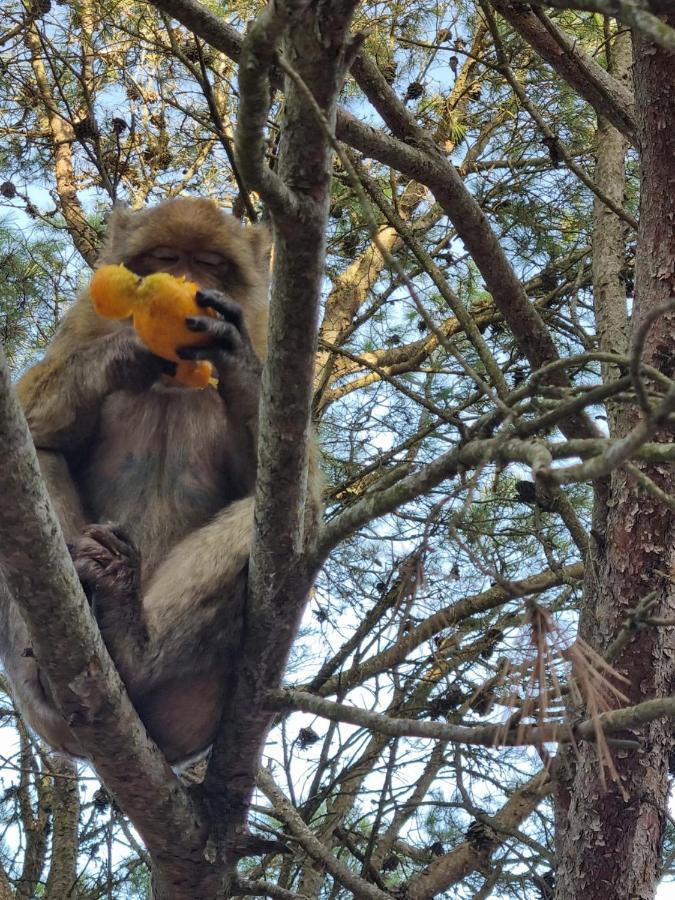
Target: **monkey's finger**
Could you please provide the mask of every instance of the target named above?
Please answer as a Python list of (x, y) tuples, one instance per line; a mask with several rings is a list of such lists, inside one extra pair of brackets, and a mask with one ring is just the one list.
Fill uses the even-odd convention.
[(111, 561), (111, 554), (97, 543), (86, 538), (79, 538), (70, 553), (77, 573), (83, 585), (88, 585), (95, 581), (100, 574)]
[(162, 359), (160, 366), (163, 374), (173, 377), (175, 376), (177, 367), (177, 363), (173, 361), (167, 360)]
[(196, 302), (200, 307), (212, 309), (221, 315), (223, 319), (231, 323), (241, 330), (243, 326), (243, 314), (240, 306), (222, 293), (217, 291), (198, 291), (196, 295)]
[(111, 524), (94, 524), (86, 527), (83, 531), (83, 536), (93, 542), (96, 542), (103, 550), (116, 557), (133, 558), (136, 556), (136, 551), (132, 542), (121, 527)]
[(187, 361), (197, 361), (203, 359), (210, 361), (210, 358), (213, 354), (213, 348), (208, 356), (201, 355), (206, 348), (202, 348), (190, 346), (178, 347), (176, 350), (176, 355), (181, 359)]
[(180, 359), (192, 362), (203, 361), (207, 361), (217, 368), (227, 360), (233, 360), (234, 354), (220, 346), (206, 347), (185, 347), (177, 348), (176, 353)]
[(242, 344), (242, 340), (241, 335), (237, 328), (232, 324), (223, 320), (206, 317), (188, 317), (186, 320), (186, 327), (191, 331), (204, 333), (213, 339), (214, 344), (220, 348), (229, 352), (235, 352), (241, 348)]

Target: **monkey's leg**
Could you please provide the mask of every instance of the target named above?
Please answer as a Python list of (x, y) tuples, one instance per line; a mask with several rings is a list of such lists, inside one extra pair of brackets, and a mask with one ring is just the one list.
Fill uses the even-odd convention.
[[(85, 588), (91, 595), (93, 608), (104, 640), (130, 692), (147, 689), (150, 684), (178, 676), (183, 665), (210, 667), (221, 652), (223, 631), (234, 632), (233, 623), (240, 618), (241, 609), (229, 609), (229, 601), (236, 596), (236, 605), (241, 607), (253, 522), (253, 497), (233, 503), (216, 515), (210, 523), (194, 531), (174, 547), (152, 576), (147, 586), (139, 590), (139, 561), (134, 549), (121, 530), (111, 525), (89, 525), (72, 549), (75, 565)], [(229, 633), (228, 644), (239, 636)]]
[(124, 681), (148, 649), (148, 636), (144, 621), (140, 593), (140, 561), (136, 548), (120, 528), (109, 524), (88, 525), (70, 547), (75, 566), (85, 591), (90, 598), (94, 614), (105, 643)]
[(199, 628), (211, 618), (218, 616), (219, 609), (238, 583), (245, 578), (250, 551), (253, 522), (253, 508), (254, 500), (252, 496), (234, 502), (221, 511), (206, 525), (192, 532), (173, 548), (151, 578), (143, 594), (143, 611), (152, 642), (181, 641), (190, 636), (186, 632)]
[(25, 722), (57, 751), (80, 757), (84, 755), (82, 749), (68, 725), (65, 718), (57, 712), (51, 695), (42, 680), (25, 624), (1, 570), (0, 571), (0, 655), (5, 673), (9, 677), (13, 697)]
[(85, 581), (92, 586), (94, 607), (104, 640), (146, 728), (170, 761), (181, 761), (203, 750), (213, 741), (241, 638), (248, 561), (253, 517), (253, 497), (232, 503), (205, 526), (196, 530), (173, 548), (138, 598), (137, 568), (126, 549), (128, 544), (112, 526), (90, 526), (82, 540), (76, 564)]

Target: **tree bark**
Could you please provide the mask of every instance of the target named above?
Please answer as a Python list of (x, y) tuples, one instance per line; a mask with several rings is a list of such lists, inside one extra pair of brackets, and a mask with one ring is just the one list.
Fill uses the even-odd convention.
[[(622, 354), (627, 353), (629, 328), (626, 301), (626, 285), (621, 276), (625, 266), (626, 224), (596, 197), (593, 204), (593, 239), (592, 272), (595, 318), (600, 347), (604, 351)], [(626, 181), (625, 158), (629, 142), (606, 118), (599, 117), (597, 133), (597, 161), (594, 180), (619, 207), (623, 206)], [(629, 78), (632, 60), (630, 32), (621, 32), (615, 36), (608, 54), (608, 69), (622, 84)], [(610, 435), (615, 433), (619, 415), (619, 406), (616, 401), (608, 401), (607, 406)], [(617, 365), (602, 363), (603, 383), (618, 380), (622, 373)]]
[(45, 887), (45, 900), (63, 900), (72, 896), (77, 879), (78, 832), (80, 809), (79, 788), (76, 765), (67, 758), (53, 756), (52, 761), (52, 790), (53, 830), (51, 844), (51, 858), (48, 878)]
[[(667, 793), (668, 758), (672, 742), (670, 721), (653, 720), (641, 734), (641, 749), (613, 753), (620, 781), (603, 788), (595, 748), (582, 744), (568, 798), (563, 788), (558, 795), (558, 865), (555, 900), (652, 900), (657, 881)], [(602, 652), (630, 612), (645, 595), (653, 591), (659, 600), (653, 615), (672, 618), (675, 607), (670, 574), (674, 561), (675, 518), (673, 512), (640, 489), (624, 471), (616, 471), (611, 478), (608, 491), (605, 538), (598, 541), (588, 564), (586, 604), (581, 625), (583, 636)], [(675, 295), (675, 194), (672, 189), (672, 162), (675, 157), (675, 56), (635, 35), (634, 73), (641, 162), (641, 211), (636, 264), (636, 289), (633, 328), (638, 327), (652, 309)], [(629, 681), (624, 687), (631, 703), (671, 694), (675, 685), (675, 639), (671, 629), (642, 628), (614, 665)], [(675, 368), (675, 313), (671, 311), (655, 321), (644, 345), (643, 360), (672, 376)], [(675, 493), (675, 474), (670, 466), (645, 466), (646, 473), (668, 494)], [(635, 408), (617, 418), (617, 435), (625, 433), (639, 418)], [(662, 433), (659, 440), (667, 441), (671, 435)], [(674, 12), (665, 17), (675, 24)]]

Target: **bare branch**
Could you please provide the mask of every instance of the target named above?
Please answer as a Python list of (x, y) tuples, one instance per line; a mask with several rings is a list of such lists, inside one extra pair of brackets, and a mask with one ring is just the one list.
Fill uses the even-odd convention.
[(598, 13), (602, 15), (615, 17), (632, 28), (640, 32), (648, 39), (668, 50), (675, 51), (675, 30), (659, 18), (659, 14), (664, 12), (666, 8), (661, 0), (511, 0), (514, 4), (532, 6), (550, 6), (560, 9), (571, 9)]
[(412, 900), (430, 900), (460, 881), (467, 873), (487, 865), (490, 857), (494, 851), (537, 807), (541, 801), (553, 788), (547, 772), (541, 772), (515, 790), (502, 809), (493, 817), (484, 817), (479, 824), (487, 825), (485, 838), (482, 842), (468, 840), (434, 861), (425, 869), (413, 876), (407, 883), (407, 896)]
[(300, 196), (291, 191), (281, 178), (270, 170), (265, 161), (265, 144), (263, 139), (271, 101), (270, 90), (270, 71), (275, 62), (277, 47), (294, 14), (302, 13), (303, 3), (269, 3), (252, 25), (242, 45), (239, 69), (240, 103), (235, 142), (237, 163), (249, 189), (258, 191), (276, 216), (288, 215), (293, 219), (303, 214), (298, 204), (302, 201)]
[[(428, 186), (451, 220), (458, 234), (471, 254), (497, 306), (513, 333), (519, 347), (535, 369), (559, 357), (548, 329), (528, 297), (479, 205), (468, 191), (454, 166), (440, 153), (426, 132), (417, 124), (412, 115), (390, 87), (371, 58), (362, 52), (355, 58), (352, 71), (359, 85), (375, 108), (399, 139), (411, 143), (420, 150), (415, 173), (410, 175)], [(594, 427), (583, 413), (560, 425), (568, 436), (591, 436)], [(566, 377), (554, 376), (556, 383), (567, 384)]]
[(522, 106), (526, 109), (540, 130), (548, 146), (557, 152), (567, 166), (576, 176), (584, 184), (611, 210), (634, 230), (637, 230), (638, 224), (634, 217), (619, 204), (612, 199), (603, 188), (591, 179), (583, 169), (575, 162), (567, 148), (554, 131), (549, 127), (539, 109), (530, 99), (512, 69), (508, 64), (502, 41), (491, 10), (489, 0), (479, 0), (481, 6), (488, 22), (495, 46), (500, 68), (513, 90)]
[(406, 635), (401, 637), (394, 646), (371, 657), (359, 664), (326, 680), (317, 690), (321, 696), (347, 691), (368, 679), (403, 662), (411, 651), (435, 635), (469, 617), (507, 603), (511, 599), (539, 594), (557, 585), (574, 582), (583, 576), (583, 564), (576, 563), (553, 571), (545, 571), (520, 581), (509, 582), (507, 587), (495, 586), (482, 593), (467, 597), (429, 616)]
[[(246, 819), (260, 756), (272, 718), (261, 702), (265, 690), (279, 683), (307, 596), (313, 574), (303, 562), (304, 547), (316, 537), (317, 497), (308, 494), (307, 472), (310, 454), (310, 415), (319, 300), (324, 272), (325, 232), (330, 196), (331, 151), (320, 122), (308, 109), (305, 95), (288, 76), (285, 83), (285, 127), (273, 183), (262, 170), (262, 154), (252, 143), (262, 146), (266, 122), (261, 114), (274, 48), (283, 31), (282, 52), (297, 61), (298, 75), (328, 121), (334, 121), (336, 103), (350, 57), (349, 27), (352, 4), (314, 4), (290, 1), (271, 4), (252, 27), (240, 85), (245, 119), (237, 132), (237, 155), (241, 165), (243, 154), (249, 151), (257, 162), (244, 173), (261, 179), (256, 185), (271, 206), (275, 240), (275, 254), (272, 278), (268, 354), (262, 381), (254, 541), (250, 560), (245, 632), (238, 658), (239, 678), (222, 714), (224, 725), (215, 744), (205, 782), (206, 792), (219, 800), (219, 826), (223, 847), (235, 840)], [(283, 201), (292, 184), (293, 202)]]
[(318, 715), (331, 720), (357, 725), (372, 731), (394, 737), (415, 737), (490, 747), (502, 745), (507, 746), (519, 746), (536, 745), (543, 742), (568, 742), (572, 737), (569, 725), (565, 723), (526, 727), (509, 732), (499, 725), (476, 726), (472, 727), (389, 716), (342, 703), (336, 703), (314, 695), (291, 689), (270, 691), (266, 696), (268, 706), (277, 711), (289, 711), (298, 710)]
[(238, 62), (241, 54), (243, 40), (241, 34), (234, 28), (225, 22), (222, 17), (216, 14), (197, 0), (153, 0), (153, 5), (181, 23), (192, 32), (236, 62)]
[(633, 96), (629, 89), (612, 76), (581, 48), (579, 42), (574, 40), (540, 11), (528, 9), (522, 4), (508, 0), (491, 0), (492, 4), (509, 23), (539, 54), (548, 64), (596, 110), (597, 114), (609, 120), (635, 145), (636, 141), (636, 122)]
[(637, 454), (641, 446), (654, 436), (666, 420), (675, 410), (675, 385), (668, 390), (657, 408), (646, 415), (623, 437), (610, 445), (604, 453), (584, 463), (557, 469), (551, 469), (541, 473), (545, 479), (557, 484), (561, 484), (593, 480), (607, 475)]
[(31, 23), (26, 29), (24, 39), (31, 55), (31, 61), (42, 109), (40, 114), (45, 132), (49, 135), (53, 156), (53, 167), (60, 207), (76, 248), (88, 265), (93, 266), (98, 254), (98, 241), (96, 233), (87, 220), (77, 193), (77, 188), (72, 155), (72, 146), (74, 135), (72, 126), (60, 113), (52, 95), (52, 91), (43, 60), (43, 49), (35, 23)]
[(336, 544), (369, 522), (427, 492), (447, 478), (464, 469), (481, 464), (489, 460), (513, 461), (517, 460), (530, 464), (537, 473), (546, 467), (545, 456), (549, 453), (543, 445), (536, 445), (531, 442), (509, 439), (501, 438), (470, 441), (463, 446), (449, 451), (391, 487), (365, 495), (360, 501), (347, 509), (325, 526), (319, 538), (315, 552), (316, 561), (323, 560)]
[(355, 873), (341, 862), (319, 841), (275, 783), (270, 773), (262, 768), (258, 775), (258, 785), (270, 800), (276, 811), (287, 824), (293, 835), (312, 858), (323, 865), (343, 885), (354, 892), (354, 895), (365, 900), (390, 900), (391, 895), (380, 890)]

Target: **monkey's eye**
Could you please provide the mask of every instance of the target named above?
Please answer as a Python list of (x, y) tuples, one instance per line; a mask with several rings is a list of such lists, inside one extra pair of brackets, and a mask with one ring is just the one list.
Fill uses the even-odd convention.
[(180, 255), (176, 250), (170, 247), (158, 247), (149, 251), (146, 255), (151, 259), (163, 263), (175, 263), (179, 261)]
[(193, 259), (196, 264), (213, 268), (218, 268), (224, 266), (227, 262), (227, 260), (221, 253), (204, 251), (194, 255)]

